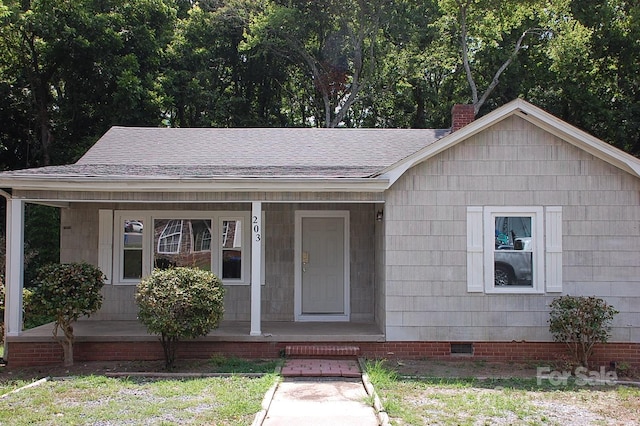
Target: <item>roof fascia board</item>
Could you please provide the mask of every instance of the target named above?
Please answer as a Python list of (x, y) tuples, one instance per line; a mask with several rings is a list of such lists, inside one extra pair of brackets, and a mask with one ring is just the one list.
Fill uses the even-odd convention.
[(233, 200), (165, 200), (161, 199), (155, 200), (108, 199), (88, 199), (82, 198), (65, 200), (64, 202), (60, 202), (54, 199), (44, 199), (25, 197), (13, 197), (27, 203), (44, 205), (53, 207), (66, 208), (70, 208), (72, 203), (98, 203), (107, 203), (111, 204), (115, 203), (122, 204), (152, 204), (156, 205), (165, 204), (218, 204), (241, 203), (251, 203), (255, 201), (260, 201), (264, 204), (361, 204), (386, 204), (385, 200), (315, 200), (311, 199), (289, 200), (258, 200), (249, 198)]
[(640, 160), (633, 156), (601, 140), (578, 128), (567, 123), (544, 111), (530, 104), (528, 109), (517, 113), (518, 116), (528, 121), (542, 129), (554, 135), (600, 159), (637, 177), (640, 177)]
[(347, 178), (325, 179), (263, 179), (257, 178), (213, 180), (209, 179), (180, 179), (176, 180), (166, 179), (105, 179), (87, 178), (83, 179), (19, 178), (0, 180), (0, 187), (10, 187), (14, 189), (38, 191), (48, 190), (57, 191), (68, 191), (129, 192), (133, 191), (148, 192), (314, 192), (383, 192), (389, 186), (387, 180), (383, 177), (354, 179)]

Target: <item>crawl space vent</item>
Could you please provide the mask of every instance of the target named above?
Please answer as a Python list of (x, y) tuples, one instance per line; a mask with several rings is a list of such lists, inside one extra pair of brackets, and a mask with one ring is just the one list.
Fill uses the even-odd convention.
[(451, 353), (451, 355), (473, 355), (473, 344), (471, 343), (451, 343), (450, 349)]

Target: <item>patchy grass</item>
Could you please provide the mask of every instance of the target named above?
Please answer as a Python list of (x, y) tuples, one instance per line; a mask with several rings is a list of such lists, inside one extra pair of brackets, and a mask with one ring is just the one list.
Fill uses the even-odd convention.
[(568, 424), (637, 424), (640, 420), (640, 389), (635, 388), (608, 386), (577, 386), (574, 381), (563, 387), (553, 386), (547, 380), (538, 384), (536, 378), (490, 379), (485, 380), (450, 378), (437, 379), (404, 378), (385, 366), (383, 361), (367, 363), (367, 372), (393, 424), (412, 425), (434, 424), (451, 425), (499, 424), (510, 425), (551, 424), (563, 425)]
[[(273, 373), (280, 360), (243, 360), (236, 358), (215, 357), (207, 360), (186, 360), (180, 363), (178, 373), (237, 373), (237, 376), (190, 379), (109, 378), (104, 375), (113, 372), (154, 372), (163, 371), (163, 361), (135, 362), (110, 362), (78, 363), (70, 368), (60, 366), (0, 369), (0, 412), (0, 424), (25, 425), (107, 424), (112, 425), (135, 424), (187, 424), (246, 425), (251, 424), (256, 413), (261, 410), (261, 403), (265, 393), (276, 382), (277, 376)], [(51, 380), (37, 386), (10, 393), (45, 376), (66, 378)], [(244, 373), (262, 373), (262, 377), (240, 377)]]
[(273, 373), (259, 378), (248, 378), (236, 376), (186, 380), (140, 380), (108, 378), (103, 376), (87, 376), (47, 382), (41, 385), (7, 395), (0, 399), (0, 424), (24, 425), (109, 424), (190, 424), (247, 425), (252, 423), (254, 415), (261, 409), (261, 402), (265, 393), (278, 379)]

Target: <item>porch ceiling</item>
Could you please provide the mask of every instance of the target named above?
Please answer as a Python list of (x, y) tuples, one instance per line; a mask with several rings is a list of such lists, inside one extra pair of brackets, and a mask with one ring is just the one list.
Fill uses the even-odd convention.
[[(385, 342), (385, 336), (378, 326), (372, 323), (298, 322), (262, 322), (262, 336), (250, 336), (250, 323), (242, 321), (223, 321), (218, 328), (199, 340), (210, 341), (265, 342)], [(77, 342), (98, 341), (113, 341), (115, 337), (119, 341), (156, 341), (158, 336), (149, 334), (144, 326), (139, 321), (101, 321), (87, 320), (74, 323), (74, 334)], [(26, 330), (19, 336), (9, 336), (7, 341), (35, 342), (52, 341), (53, 322), (33, 329)]]

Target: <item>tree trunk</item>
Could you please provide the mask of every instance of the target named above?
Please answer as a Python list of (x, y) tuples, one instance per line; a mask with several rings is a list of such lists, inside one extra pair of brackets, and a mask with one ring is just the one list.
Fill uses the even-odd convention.
[(178, 338), (174, 336), (168, 336), (162, 333), (161, 338), (161, 342), (165, 358), (165, 366), (166, 370), (171, 370), (174, 368), (176, 356), (176, 350), (177, 346)]
[(63, 330), (64, 336), (63, 340), (59, 340), (59, 342), (62, 346), (64, 355), (64, 366), (72, 366), (74, 362), (73, 356), (73, 342), (74, 344), (73, 327), (69, 324), (60, 324), (59, 327)]

